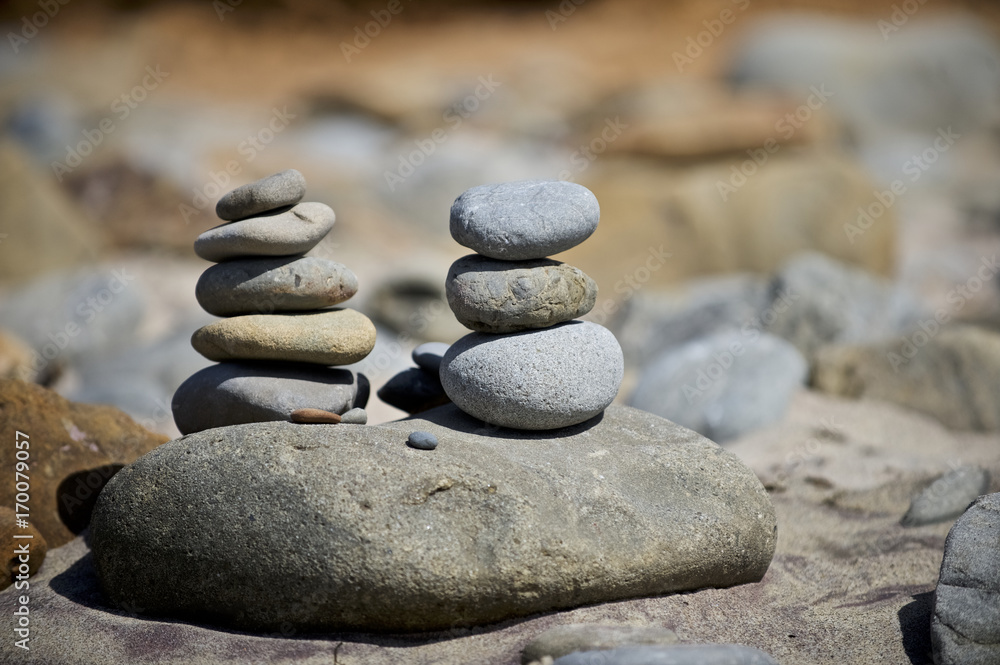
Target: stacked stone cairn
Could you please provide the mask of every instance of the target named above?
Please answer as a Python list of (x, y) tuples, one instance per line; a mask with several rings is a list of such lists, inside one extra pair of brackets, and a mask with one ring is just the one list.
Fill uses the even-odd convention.
[(446, 282), (447, 301), (460, 323), (475, 331), (450, 346), (440, 363), (440, 379), (447, 396), (464, 412), (489, 424), (525, 430), (545, 430), (575, 425), (600, 415), (616, 396), (625, 371), (622, 351), (613, 333), (595, 323), (575, 320), (593, 309), (597, 293), (596, 283), (579, 269), (546, 257), (582, 244), (597, 228), (600, 210), (595, 196), (583, 186), (562, 181), (523, 181), (473, 187), (458, 197), (451, 208), (450, 231), (455, 241), (477, 252), (459, 259), (450, 268)]
[(358, 290), (357, 278), (348, 268), (332, 260), (305, 255), (329, 233), (335, 223), (335, 212), (324, 203), (301, 202), (307, 185), (301, 172), (287, 170), (233, 190), (219, 200), (215, 213), (227, 222), (205, 232), (194, 241), (195, 254), (216, 264), (203, 273), (196, 286), (196, 297), (203, 310), (223, 318), (194, 332), (191, 345), (203, 356), (219, 363), (195, 373), (176, 390), (171, 407), (179, 430), (185, 434), (216, 427), (267, 421), (366, 423), (364, 410), (370, 390), (365, 376), (333, 367), (358, 362), (370, 353), (375, 343), (375, 327), (366, 316), (348, 308), (330, 308), (351, 298)]

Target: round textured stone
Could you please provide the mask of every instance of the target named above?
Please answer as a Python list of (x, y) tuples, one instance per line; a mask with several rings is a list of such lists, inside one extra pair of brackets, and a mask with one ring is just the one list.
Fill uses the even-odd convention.
[(368, 417), (364, 408), (356, 407), (347, 411), (341, 415), (341, 423), (346, 424), (356, 424), (363, 425), (367, 423)]
[(304, 176), (296, 169), (289, 169), (237, 188), (229, 192), (220, 199), (216, 206), (216, 215), (223, 220), (238, 220), (279, 208), (296, 204), (303, 198), (306, 190), (306, 182)]
[(410, 434), (407, 439), (407, 445), (413, 448), (421, 450), (432, 450), (436, 448), (438, 444), (438, 439), (434, 434), (423, 431), (415, 431)]
[(210, 267), (201, 275), (194, 294), (203, 309), (213, 315), (222, 316), (280, 311), (300, 311), (320, 309), (341, 303), (349, 299), (357, 292), (358, 282), (354, 273), (340, 263), (316, 257), (280, 257), (266, 258), (234, 259)]
[(585, 187), (571, 182), (527, 180), (473, 187), (458, 197), (451, 208), (450, 231), (456, 241), (482, 255), (503, 260), (520, 260), (542, 258), (572, 248), (587, 239), (597, 228), (600, 211), (596, 197)]
[(240, 360), (275, 360), (305, 362), (326, 365), (345, 365), (360, 361), (371, 352), (375, 342), (376, 330), (372, 322), (364, 315), (351, 309), (336, 309), (327, 311), (305, 313), (237, 316), (215, 322), (198, 329), (192, 337), (192, 346), (205, 357), (217, 361)]
[(411, 355), (413, 362), (420, 368), (435, 375), (438, 374), (443, 357), (450, 345), (442, 342), (427, 342), (417, 346), (413, 351)]
[(339, 414), (367, 404), (370, 388), (367, 377), (347, 370), (327, 368), (310, 364), (251, 362), (228, 362), (208, 367), (189, 377), (175, 392), (172, 402), (174, 420), (182, 435), (213, 428), (247, 423), (290, 420), (293, 411), (310, 408)]
[(335, 222), (335, 212), (325, 204), (313, 202), (299, 203), (292, 208), (224, 224), (204, 232), (195, 240), (194, 249), (198, 256), (208, 261), (219, 262), (235, 258), (255, 256), (285, 256), (305, 253), (314, 247), (329, 233)]
[(476, 332), (507, 333), (547, 327), (582, 316), (593, 308), (598, 290), (596, 283), (582, 271), (572, 266), (548, 259), (540, 259), (514, 262), (491, 259), (474, 254), (463, 257), (451, 265), (446, 281), (446, 292), (449, 305), (460, 323)]
[(473, 333), (464, 337), (451, 346), (441, 366), (440, 377), (447, 395), (459, 408), (476, 418), (495, 425), (530, 430), (552, 429), (581, 423), (600, 413), (615, 399), (623, 377), (624, 363), (621, 349), (612, 332), (592, 322), (572, 321), (544, 329), (508, 335)]

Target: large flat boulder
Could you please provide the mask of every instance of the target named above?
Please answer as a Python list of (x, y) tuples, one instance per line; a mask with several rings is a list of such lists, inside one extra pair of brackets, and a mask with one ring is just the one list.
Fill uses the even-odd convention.
[[(94, 561), (109, 600), (120, 607), (143, 608), (142, 614), (171, 616), (248, 629), (414, 631), (482, 624), (542, 611), (634, 597), (756, 582), (767, 572), (777, 539), (772, 503), (755, 475), (736, 457), (692, 431), (643, 411), (618, 406), (581, 425), (549, 432), (527, 432), (488, 426), (448, 404), (409, 420), (377, 426), (258, 423), (211, 430), (171, 441), (120, 472), (102, 493), (91, 526)], [(418, 430), (433, 433), (440, 442), (434, 451), (415, 450), (404, 445), (409, 433)]]

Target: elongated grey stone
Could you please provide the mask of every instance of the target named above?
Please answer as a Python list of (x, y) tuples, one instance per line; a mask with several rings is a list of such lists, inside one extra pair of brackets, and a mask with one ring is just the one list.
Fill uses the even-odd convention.
[(201, 275), (194, 294), (204, 310), (217, 316), (228, 316), (257, 313), (264, 314), (280, 311), (299, 311), (320, 309), (341, 303), (351, 298), (357, 292), (358, 282), (353, 272), (340, 263), (316, 257), (279, 257), (269, 258), (234, 259), (210, 267)]
[(216, 215), (223, 220), (238, 220), (279, 208), (296, 204), (303, 198), (306, 190), (306, 182), (304, 176), (296, 169), (289, 169), (237, 188), (229, 192), (218, 201), (216, 207)]
[(188, 378), (175, 392), (171, 405), (175, 423), (183, 435), (212, 428), (256, 422), (287, 421), (293, 411), (304, 408), (313, 408), (340, 414), (354, 407), (363, 407), (367, 403), (370, 389), (366, 376), (342, 369), (333, 369), (309, 364), (249, 362), (228, 362), (207, 367)]
[(748, 646), (731, 644), (700, 644), (696, 645), (644, 646), (623, 647), (611, 650), (578, 652), (556, 659), (552, 665), (778, 665), (777, 661), (764, 652)]
[(257, 256), (285, 256), (305, 253), (311, 249), (327, 235), (335, 223), (335, 212), (327, 205), (315, 202), (305, 202), (286, 210), (282, 209), (271, 214), (264, 214), (224, 224), (204, 232), (195, 240), (194, 249), (198, 256), (209, 261), (218, 262), (230, 259)]
[(907, 512), (901, 520), (902, 526), (917, 526), (949, 520), (962, 514), (975, 499), (988, 491), (990, 480), (989, 472), (977, 466), (963, 466), (949, 472), (937, 479), (914, 498)]
[(482, 255), (503, 260), (519, 260), (543, 258), (571, 248), (586, 240), (597, 228), (600, 212), (596, 197), (587, 188), (574, 183), (559, 181), (526, 180), (473, 187), (458, 197), (451, 208), (450, 231), (456, 241)]
[(493, 333), (507, 333), (547, 327), (582, 316), (593, 308), (598, 291), (596, 283), (578, 268), (549, 259), (539, 259), (513, 262), (493, 259), (474, 254), (461, 258), (451, 265), (446, 281), (446, 293), (450, 307), (460, 323), (475, 331)]

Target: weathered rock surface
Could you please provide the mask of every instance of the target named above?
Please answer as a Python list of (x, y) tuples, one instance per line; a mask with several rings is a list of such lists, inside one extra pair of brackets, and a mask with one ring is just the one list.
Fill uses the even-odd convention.
[(945, 543), (945, 551), (935, 595), (934, 613), (931, 625), (931, 637), (935, 660), (940, 665), (985, 665), (1000, 662), (1000, 545), (1000, 492), (979, 498), (959, 519), (952, 528)]
[(338, 262), (316, 257), (280, 257), (231, 260), (209, 267), (198, 280), (195, 293), (197, 300), (204, 310), (216, 316), (229, 316), (254, 313), (265, 314), (277, 311), (316, 310), (341, 303), (351, 298), (358, 291), (358, 281), (353, 272)]
[(108, 479), (120, 468), (166, 441), (166, 437), (152, 433), (139, 426), (123, 412), (111, 406), (76, 404), (43, 387), (13, 379), (0, 381), (0, 433), (8, 444), (0, 447), (0, 466), (10, 470), (10, 482), (0, 484), (0, 505), (14, 508), (16, 491), (14, 479), (16, 440), (28, 441), (30, 488), (30, 524), (39, 530), (50, 547), (57, 547), (69, 541), (86, 526), (96, 497)]
[(464, 411), (484, 421), (500, 426), (534, 430), (558, 428), (577, 424), (597, 415), (614, 400), (622, 381), (624, 368), (622, 352), (613, 333), (592, 322), (570, 321), (548, 328), (507, 335), (471, 333), (453, 344), (445, 355), (440, 372), (440, 378), (448, 397)]
[(224, 224), (203, 232), (194, 242), (195, 253), (203, 259), (214, 262), (249, 256), (285, 256), (305, 253), (314, 247), (329, 233), (335, 222), (335, 213), (328, 205), (316, 202), (305, 202), (286, 210), (280, 209), (271, 213)]
[(227, 362), (208, 367), (189, 377), (175, 392), (171, 405), (174, 419), (181, 433), (187, 434), (217, 427), (257, 422), (287, 421), (293, 411), (305, 408), (319, 409), (340, 414), (356, 406), (366, 406), (370, 390), (369, 382), (364, 375), (345, 370), (300, 363), (246, 362)]
[(344, 365), (360, 361), (373, 349), (376, 335), (375, 327), (367, 317), (354, 310), (346, 308), (307, 313), (242, 315), (221, 320), (200, 328), (192, 335), (191, 345), (207, 359), (218, 361), (241, 360), (269, 360), (313, 363), (325, 365)]
[(716, 441), (725, 441), (780, 420), (791, 398), (804, 384), (808, 374), (808, 365), (796, 348), (781, 338), (753, 329), (721, 331), (665, 352), (645, 368), (629, 403), (690, 428)]
[(582, 316), (593, 308), (598, 292), (596, 283), (582, 271), (572, 266), (548, 259), (512, 262), (495, 260), (477, 255), (470, 255), (453, 262), (446, 279), (446, 292), (450, 308), (460, 323), (475, 331), (491, 333), (507, 333), (546, 327)]
[[(120, 606), (255, 630), (296, 629), (426, 630), (485, 623), (545, 610), (674, 591), (758, 581), (769, 565), (775, 541), (774, 511), (757, 478), (738, 459), (697, 434), (649, 414), (622, 407), (609, 408), (600, 422), (552, 433), (529, 433), (492, 428), (448, 405), (413, 419), (377, 426), (302, 426), (289, 423), (252, 424), (192, 435), (170, 442), (122, 471), (102, 494), (90, 529), (95, 562), (108, 597)], [(428, 431), (440, 441), (434, 452), (413, 450), (404, 444), (412, 431)]]
[(601, 210), (596, 197), (586, 188), (578, 184), (561, 181), (526, 180), (473, 187), (458, 197), (451, 208), (450, 227), (452, 237), (460, 244), (488, 257), (505, 260), (540, 259), (569, 249), (585, 241), (597, 227)]
[[(879, 344), (851, 346), (832, 346), (824, 348), (818, 353), (813, 375), (813, 385), (823, 392), (855, 398), (869, 398), (891, 402), (932, 415), (949, 427), (956, 429), (991, 431), (1000, 430), (1000, 391), (996, 391), (996, 377), (1000, 375), (1000, 334), (980, 328), (959, 326), (942, 329), (932, 337), (919, 330), (904, 338)], [(925, 342), (919, 348), (912, 339)]]

